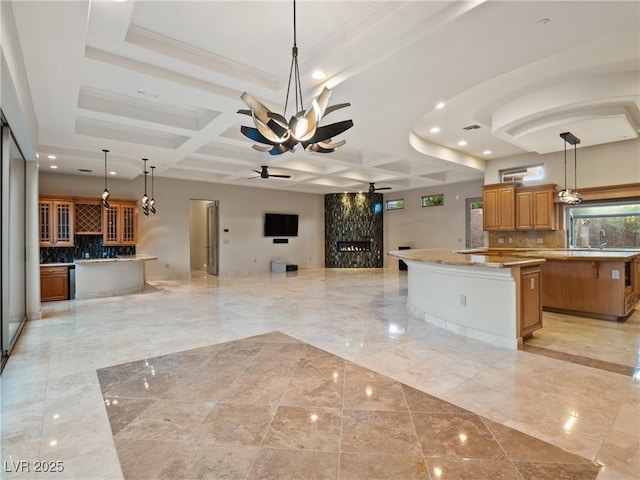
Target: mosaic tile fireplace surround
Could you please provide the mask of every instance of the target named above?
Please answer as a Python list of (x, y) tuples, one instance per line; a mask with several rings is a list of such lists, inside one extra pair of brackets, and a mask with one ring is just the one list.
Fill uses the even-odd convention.
[(383, 268), (383, 195), (376, 193), (345, 193), (325, 195), (325, 268)]

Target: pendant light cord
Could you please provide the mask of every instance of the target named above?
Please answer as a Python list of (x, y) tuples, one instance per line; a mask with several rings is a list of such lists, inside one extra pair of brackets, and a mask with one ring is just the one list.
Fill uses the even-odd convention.
[(578, 145), (574, 144), (574, 191), (577, 190), (577, 146)]
[(293, 0), (293, 38), (292, 57), (287, 92), (283, 116), (287, 117), (286, 114), (291, 87), (292, 77), (294, 81), (295, 103), (296, 113), (304, 110), (299, 69), (297, 57), (298, 57), (297, 39), (296, 16), (296, 2)]
[(567, 162), (566, 155), (566, 139), (564, 142), (564, 189), (566, 192), (567, 188), (567, 173), (566, 160)]
[(107, 189), (107, 154), (108, 150), (103, 150), (105, 159), (104, 164), (104, 174), (105, 192)]
[(147, 176), (148, 170), (147, 172), (146, 167), (147, 159), (143, 159), (144, 165), (144, 195), (146, 198), (147, 194)]

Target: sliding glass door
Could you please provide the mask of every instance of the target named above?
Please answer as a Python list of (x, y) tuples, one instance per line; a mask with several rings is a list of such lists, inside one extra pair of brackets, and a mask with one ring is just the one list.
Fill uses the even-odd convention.
[(1, 290), (2, 294), (1, 309), (2, 313), (1, 324), (2, 364), (3, 365), (16, 342), (26, 320), (26, 241), (25, 228), (26, 206), (26, 162), (6, 122), (2, 119), (2, 131), (1, 154), (2, 161), (1, 178), (0, 212), (2, 224), (2, 232), (0, 242), (2, 254), (1, 259)]

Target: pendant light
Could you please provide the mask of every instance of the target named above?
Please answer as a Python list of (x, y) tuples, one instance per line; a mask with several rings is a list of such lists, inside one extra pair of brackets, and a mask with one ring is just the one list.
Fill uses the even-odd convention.
[[(560, 136), (564, 141), (564, 170), (565, 174), (564, 189), (559, 192), (558, 197), (561, 202), (572, 205), (581, 203), (583, 198), (581, 194), (577, 192), (577, 149), (576, 145), (580, 143), (580, 139), (570, 132), (565, 132), (560, 134)], [(573, 191), (567, 188), (567, 172), (566, 159), (567, 155), (566, 146), (568, 143), (574, 146), (574, 189)]]
[[(331, 153), (347, 141), (332, 142), (332, 138), (342, 133), (353, 126), (353, 120), (347, 120), (324, 126), (318, 126), (324, 115), (351, 105), (346, 103), (328, 106), (329, 97), (331, 92), (329, 88), (325, 87), (317, 98), (312, 100), (312, 107), (305, 111), (302, 100), (302, 90), (298, 62), (298, 49), (296, 41), (296, 0), (293, 0), (293, 40), (292, 57), (287, 91), (284, 110), (282, 115), (271, 111), (253, 96), (245, 92), (240, 96), (250, 109), (240, 109), (237, 113), (252, 116), (255, 127), (241, 126), (241, 133), (250, 139), (263, 145), (254, 144), (253, 148), (261, 152), (267, 152), (274, 156), (287, 152), (294, 152), (299, 143), (306, 151), (320, 153)], [(292, 84), (295, 97), (295, 112), (288, 122), (286, 118)]]
[(144, 193), (142, 197), (142, 202), (143, 212), (145, 216), (149, 216), (149, 198), (147, 194), (147, 176), (148, 172), (146, 166), (148, 159), (142, 159), (144, 163)]
[(151, 198), (149, 201), (149, 208), (150, 212), (155, 216), (156, 212), (155, 206), (156, 202), (154, 198), (154, 172), (155, 166), (151, 166), (151, 195), (152, 193)]
[(110, 151), (106, 149), (103, 149), (104, 155), (104, 190), (101, 197), (103, 206), (108, 209), (109, 205), (108, 200), (110, 196), (110, 193), (107, 188), (107, 153)]

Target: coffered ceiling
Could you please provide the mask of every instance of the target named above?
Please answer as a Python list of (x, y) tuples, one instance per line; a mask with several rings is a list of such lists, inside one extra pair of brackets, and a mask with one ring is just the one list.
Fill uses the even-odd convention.
[[(72, 175), (103, 175), (103, 149), (109, 149), (109, 167), (117, 178), (134, 179), (143, 173), (143, 158), (149, 158), (157, 176), (316, 193), (366, 190), (369, 182), (399, 190), (484, 178), (485, 161), (530, 152), (546, 153), (563, 149), (559, 133), (571, 130), (587, 146), (638, 137), (640, 120), (640, 2), (548, 1), (303, 1), (297, 2), (297, 40), (305, 105), (326, 85), (332, 89), (330, 104), (350, 102), (351, 106), (331, 114), (328, 123), (352, 118), (355, 126), (338, 137), (348, 142), (332, 154), (290, 153), (274, 156), (251, 149), (253, 143), (240, 134), (240, 125), (253, 125), (250, 117), (235, 113), (246, 106), (239, 97), (246, 90), (276, 112), (283, 112), (293, 40), (292, 1), (234, 1), (133, 1), (13, 2), (13, 10), (39, 127), (40, 168)], [(290, 179), (254, 177), (262, 165), (268, 165), (271, 173), (291, 175)], [(311, 75), (316, 69), (326, 72), (325, 80), (314, 80)]]

